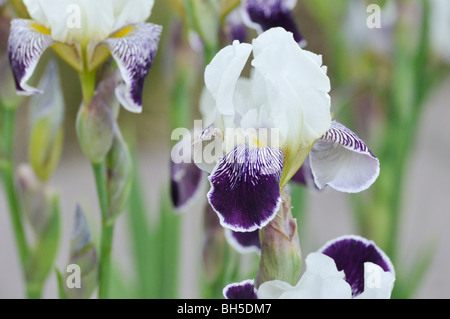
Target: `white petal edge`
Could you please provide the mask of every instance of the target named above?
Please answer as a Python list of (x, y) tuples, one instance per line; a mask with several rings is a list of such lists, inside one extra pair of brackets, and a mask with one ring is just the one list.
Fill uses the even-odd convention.
[(380, 170), (380, 164), (378, 159), (372, 154), (363, 141), (358, 138), (354, 133), (342, 125), (334, 121), (330, 130), (319, 140), (314, 145), (310, 153), (310, 164), (315, 183), (320, 190), (328, 186), (338, 191), (350, 193), (356, 193), (365, 190), (371, 186), (379, 176)]

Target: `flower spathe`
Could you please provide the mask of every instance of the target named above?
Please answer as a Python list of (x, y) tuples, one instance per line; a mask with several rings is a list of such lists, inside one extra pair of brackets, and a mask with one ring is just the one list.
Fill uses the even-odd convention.
[(116, 60), (124, 82), (117, 87), (116, 94), (122, 105), (131, 112), (141, 112), (142, 106), (142, 91), (145, 78), (148, 73), (157, 50), (162, 27), (144, 21), (150, 16), (154, 0), (134, 0), (130, 1), (118, 0), (24, 0), (25, 4), (32, 20), (16, 19), (12, 21), (8, 49), (10, 62), (16, 82), (17, 92), (24, 95), (32, 95), (40, 92), (27, 84), (42, 54), (47, 48), (52, 47), (60, 56), (80, 73), (94, 72), (110, 55)]
[[(330, 103), (330, 82), (320, 56), (302, 49), (294, 39), (292, 34), (281, 28), (273, 28), (260, 35), (250, 44), (236, 41), (219, 52), (205, 70), (206, 89), (202, 97), (201, 108), (205, 122), (208, 126), (200, 136), (201, 140), (211, 132), (224, 143), (210, 171), (211, 190), (208, 195), (211, 205), (218, 214), (223, 226), (232, 230), (248, 232), (264, 227), (275, 216), (281, 202), (280, 191), (299, 168), (315, 142), (324, 135), (331, 126)], [(249, 78), (240, 76), (252, 52), (253, 56), (251, 74)], [(204, 168), (203, 163), (199, 163), (199, 167)]]
[(316, 252), (309, 254), (306, 259), (306, 270), (295, 287), (280, 280), (267, 281), (263, 283), (256, 289), (252, 280), (247, 280), (240, 283), (233, 283), (224, 288), (223, 293), (226, 298), (231, 298), (254, 299), (255, 295), (259, 299), (347, 299), (354, 298), (385, 299), (390, 298), (395, 279), (395, 270), (389, 258), (371, 241), (359, 236), (350, 235), (337, 238), (329, 242)]

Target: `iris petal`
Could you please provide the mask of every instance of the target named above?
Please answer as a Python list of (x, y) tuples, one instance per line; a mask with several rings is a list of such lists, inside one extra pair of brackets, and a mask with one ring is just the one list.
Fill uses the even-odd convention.
[(237, 251), (241, 253), (248, 253), (255, 252), (260, 253), (261, 249), (261, 246), (259, 238), (259, 231), (257, 230), (250, 232), (238, 232), (227, 229), (225, 229), (225, 235), (229, 244)]
[(182, 211), (188, 207), (190, 203), (194, 201), (202, 188), (201, 186), (206, 179), (204, 172), (202, 171), (192, 162), (184, 163), (186, 162), (176, 163), (172, 161), (171, 164), (171, 191), (172, 201), (175, 207), (178, 211)]
[(273, 0), (269, 1), (265, 0), (246, 0), (245, 7), (244, 21), (246, 21), (249, 26), (255, 29), (260, 33), (261, 33), (274, 27), (282, 27), (287, 31), (292, 32), (297, 43), (298, 43), (302, 46), (306, 45), (306, 41), (304, 40), (292, 14), (291, 11), (295, 5), (296, 1), (286, 0)]
[(149, 23), (137, 23), (125, 27), (100, 43), (100, 45), (106, 45), (109, 49), (113, 57), (116, 61), (124, 81), (124, 83), (118, 86), (116, 90), (116, 95), (118, 99), (125, 108), (132, 112), (138, 113), (142, 112), (142, 98), (145, 79), (150, 69), (157, 51), (162, 30), (161, 26)]
[(21, 95), (32, 95), (42, 93), (42, 92), (35, 88), (31, 87), (26, 84), (32, 75), (43, 52), (55, 42), (48, 33), (47, 35), (47, 30), (43, 27), (30, 20), (20, 19), (13, 19), (11, 23), (10, 35), (8, 43), (8, 55), (16, 85), (17, 93)]
[(334, 260), (339, 271), (343, 270), (345, 274), (345, 279), (352, 289), (352, 293), (353, 297), (360, 295), (365, 289), (365, 272), (367, 263), (371, 263), (380, 267), (385, 272), (390, 272), (391, 274), (395, 274), (394, 268), (388, 256), (371, 241), (361, 237), (352, 235), (353, 236), (344, 236), (331, 241), (324, 245), (319, 251), (320, 252), (330, 257)]
[(258, 299), (255, 290), (254, 281), (252, 280), (244, 280), (244, 281), (237, 283), (233, 283), (226, 286), (223, 290), (223, 294), (226, 299)]
[(353, 132), (338, 122), (333, 121), (331, 127), (322, 138), (315, 143), (310, 153), (310, 164), (315, 183), (319, 189), (323, 189), (327, 185), (341, 192), (356, 193), (364, 190), (371, 186), (373, 182), (377, 179), (380, 169), (378, 159), (371, 152), (363, 141)]
[(276, 148), (263, 148), (251, 147), (240, 144), (222, 158), (216, 166), (209, 178), (212, 188), (208, 194), (209, 203), (218, 214), (223, 227), (236, 231), (247, 232), (262, 228), (275, 217), (281, 203), (279, 184), (283, 165), (283, 152)]

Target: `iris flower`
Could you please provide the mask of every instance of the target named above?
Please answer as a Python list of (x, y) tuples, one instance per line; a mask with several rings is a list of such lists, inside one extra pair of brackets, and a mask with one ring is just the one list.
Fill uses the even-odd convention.
[(23, 0), (32, 19), (12, 19), (8, 48), (9, 58), (16, 84), (17, 92), (23, 95), (31, 95), (41, 93), (36, 88), (30, 87), (27, 83), (34, 71), (41, 56), (47, 48), (51, 47), (68, 63), (81, 74), (85, 75), (93, 72), (111, 56), (115, 59), (122, 76), (123, 82), (116, 89), (117, 98), (126, 109), (133, 112), (142, 112), (142, 94), (144, 82), (151, 66), (158, 47), (162, 27), (157, 25), (145, 22), (150, 15), (154, 0)]
[(274, 27), (282, 27), (287, 31), (292, 32), (295, 40), (303, 47), (306, 43), (302, 36), (295, 20), (292, 14), (292, 11), (296, 5), (297, 0), (243, 0), (242, 2), (240, 11), (243, 18), (243, 22), (249, 27), (255, 29), (260, 34)]
[(306, 270), (295, 287), (285, 282), (277, 280), (262, 283), (258, 289), (255, 288), (253, 280), (246, 280), (239, 283), (234, 283), (226, 286), (222, 292), (227, 299), (318, 299), (322, 298), (331, 299), (348, 299), (352, 298), (365, 299), (386, 299), (390, 298), (395, 279), (395, 270), (388, 256), (371, 241), (359, 236), (350, 235), (341, 237), (333, 240), (324, 245), (319, 251), (309, 254), (306, 259)]
[[(275, 216), (281, 203), (280, 191), (298, 171), (309, 154), (311, 167), (315, 175), (316, 183), (322, 187), (329, 185), (337, 189), (350, 192), (359, 192), (374, 182), (379, 172), (379, 163), (363, 142), (352, 132), (332, 119), (330, 111), (330, 82), (320, 56), (301, 48), (291, 33), (281, 28), (273, 28), (259, 35), (251, 44), (235, 42), (221, 50), (207, 67), (205, 73), (206, 89), (202, 95), (201, 107), (205, 128), (194, 142), (194, 160), (198, 167), (208, 172), (211, 188), (208, 194), (209, 202), (218, 215), (222, 226), (238, 232), (251, 232), (266, 226)], [(205, 158), (205, 151), (211, 143), (221, 145), (210, 158)], [(252, 51), (253, 56), (249, 78), (241, 76)]]

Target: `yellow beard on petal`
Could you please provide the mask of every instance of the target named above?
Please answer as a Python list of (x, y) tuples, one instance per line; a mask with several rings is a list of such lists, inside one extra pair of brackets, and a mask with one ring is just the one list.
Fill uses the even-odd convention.
[(34, 22), (30, 22), (30, 26), (34, 28), (37, 32), (48, 35), (51, 35), (50, 30), (43, 26)]

